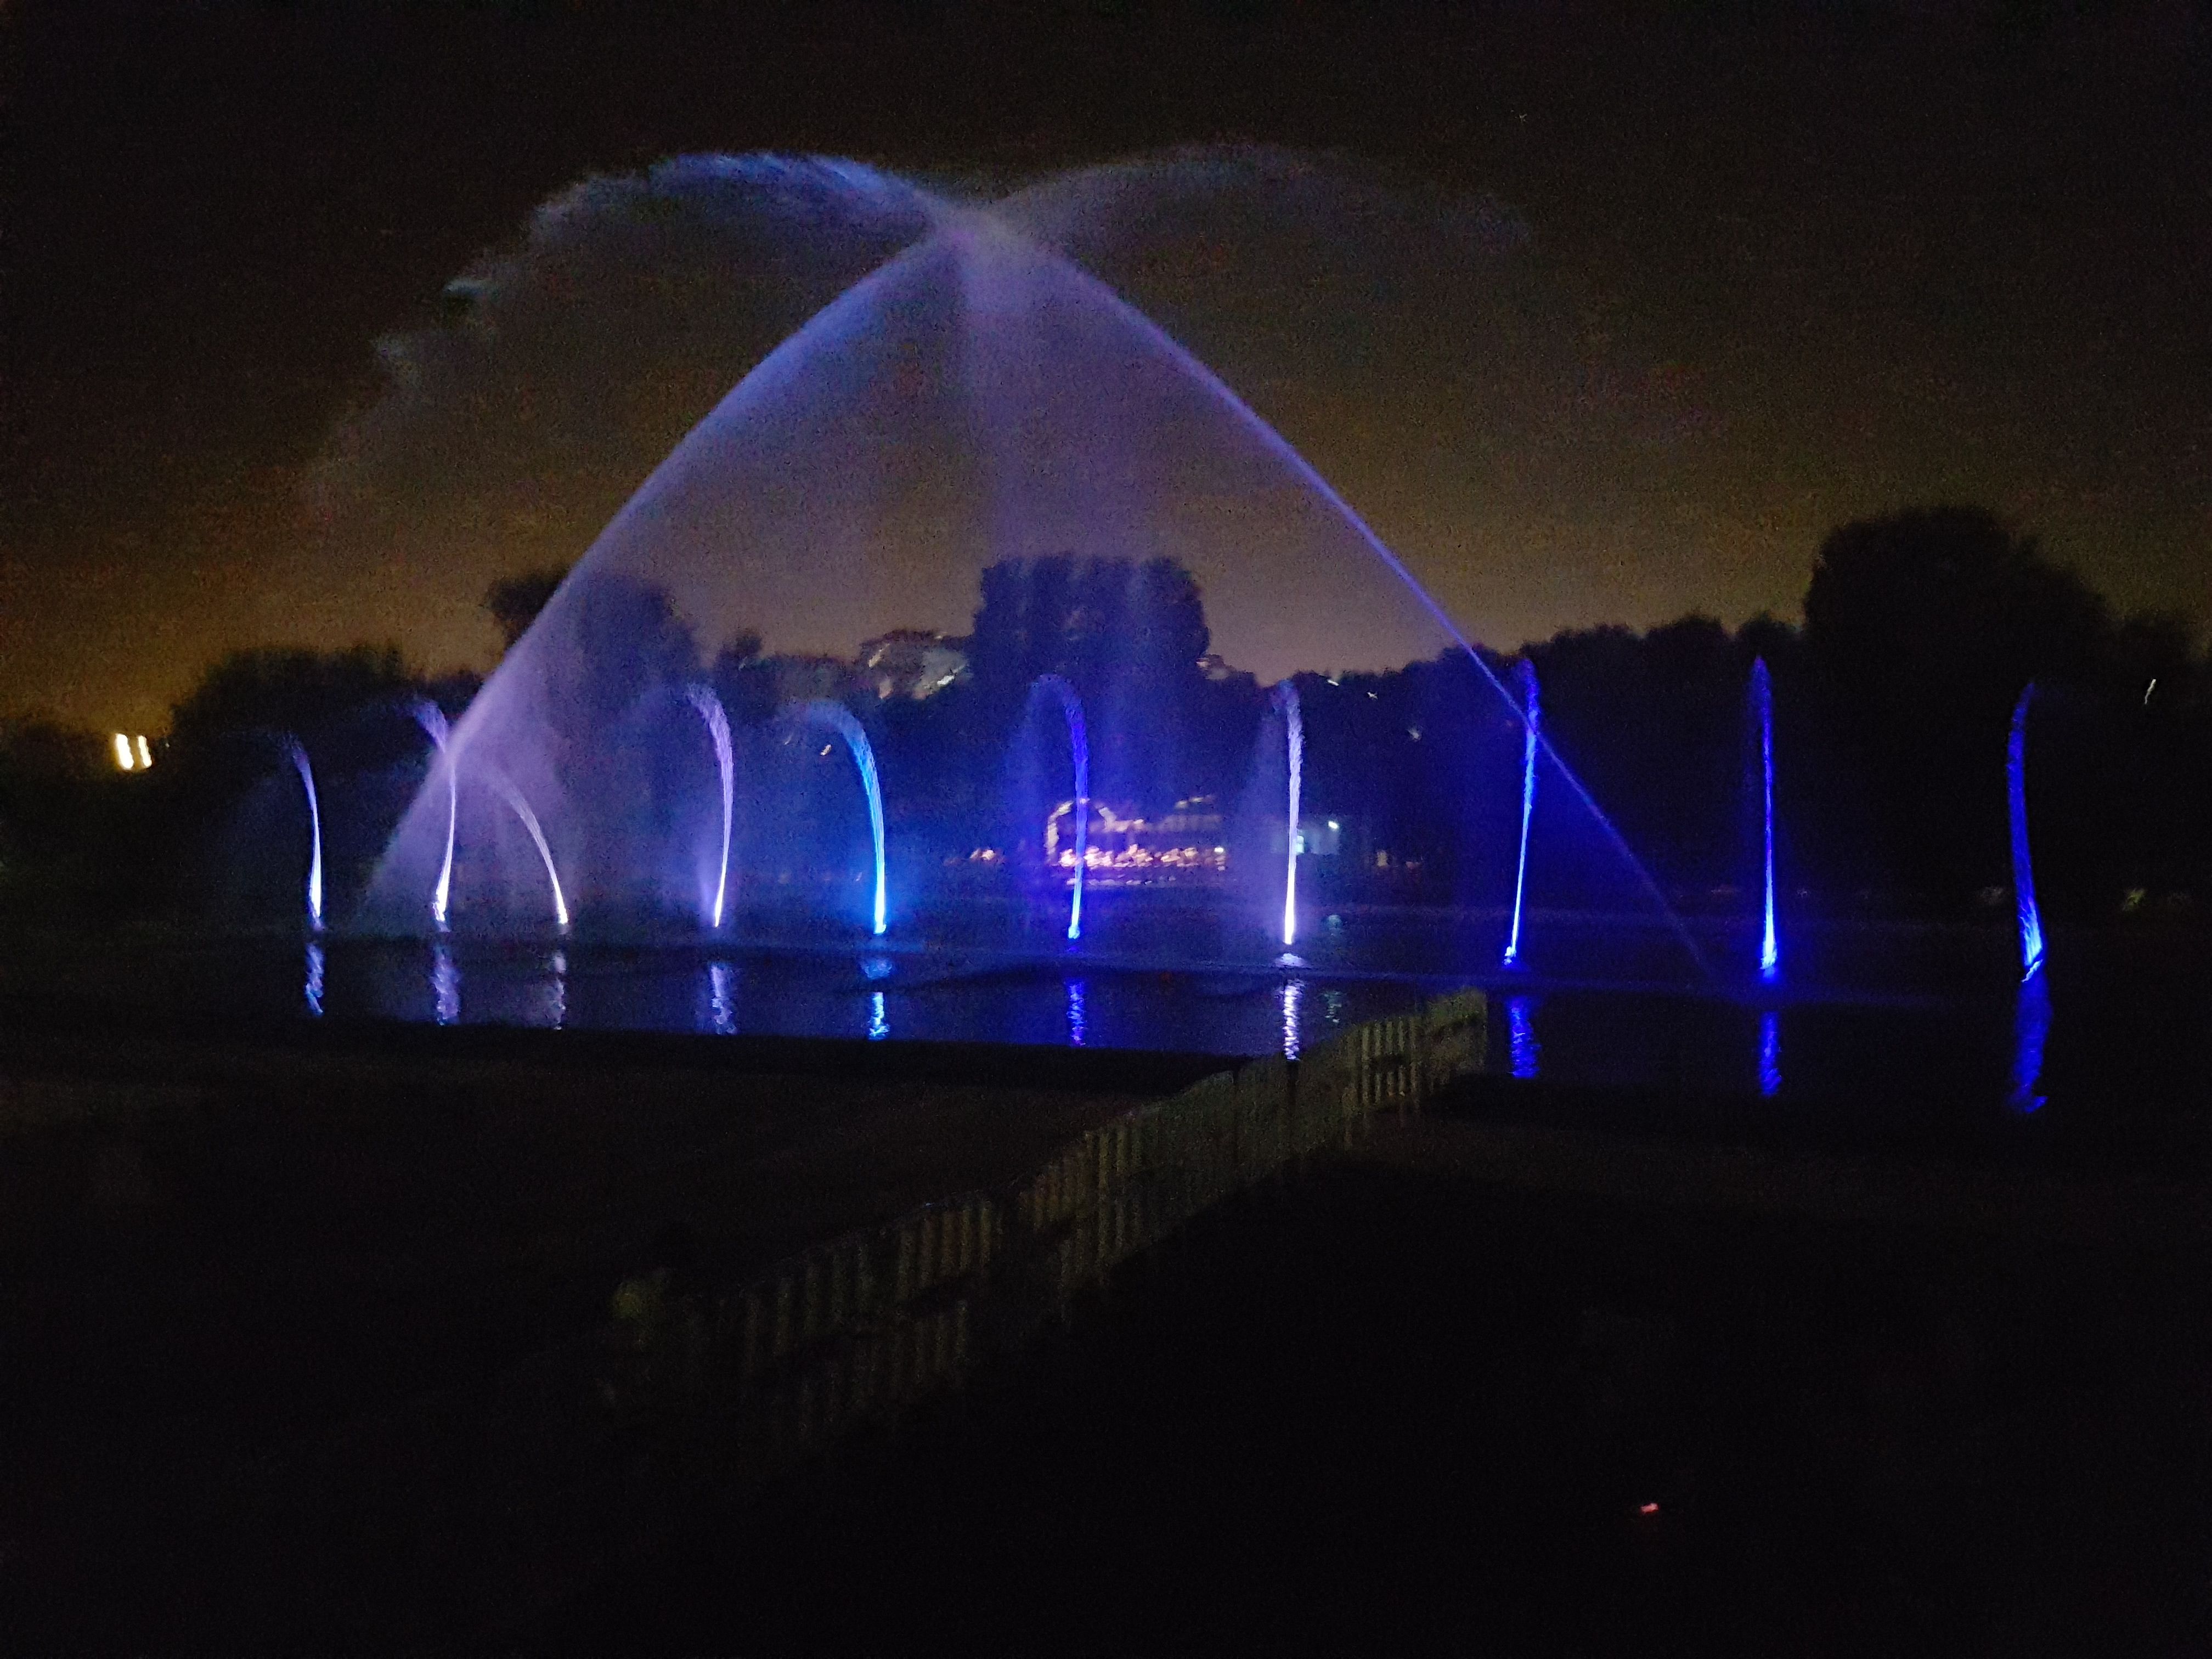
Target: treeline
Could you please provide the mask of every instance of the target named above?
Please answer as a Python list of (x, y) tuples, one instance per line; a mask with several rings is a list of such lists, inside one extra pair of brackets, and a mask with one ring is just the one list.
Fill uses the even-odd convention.
[[(1781, 881), (1791, 904), (1841, 914), (1961, 914), (2002, 900), (2008, 878), (2004, 749), (2014, 704), (2034, 684), (2027, 757), (2032, 823), (2045, 902), (2063, 917), (2183, 910), (2212, 894), (2212, 669), (2180, 621), (2123, 617), (2077, 577), (1984, 511), (1945, 507), (1844, 526), (1819, 550), (1799, 627), (1763, 617), (1735, 630), (1694, 615), (1641, 634), (1618, 625), (1568, 631), (1511, 655), (1448, 656), (1385, 674), (1297, 677), (1308, 733), (1307, 811), (1343, 824), (1343, 854), (1315, 862), (1316, 890), (1336, 896), (1490, 903), (1518, 819), (1520, 726), (1510, 690), (1522, 658), (1534, 665), (1547, 738), (1677, 905), (1727, 908), (1753, 882), (1759, 830), (1746, 686), (1755, 659), (1771, 672)], [(1148, 813), (1207, 796), (1233, 813), (1255, 769), (1270, 690), (1212, 657), (1199, 585), (1173, 563), (1039, 559), (986, 570), (963, 674), (929, 696), (884, 696), (853, 663), (769, 656), (755, 634), (703, 647), (657, 589), (614, 578), (587, 580), (558, 620), (574, 671), (560, 716), (589, 735), (671, 685), (712, 683), (737, 727), (764, 730), (799, 697), (840, 697), (868, 726), (898, 835), (914, 856), (958, 858), (981, 836), (1012, 847), (1036, 830), (1010, 808), (1009, 747), (1054, 741), (1029, 702), (1039, 674), (1068, 679), (1091, 711), (1094, 795)], [(149, 773), (121, 775), (100, 738), (31, 721), (0, 728), (0, 902), (11, 913), (102, 920), (191, 910), (213, 861), (233, 856), (238, 803), (283, 780), (281, 736), (296, 732), (326, 777), (376, 781), (351, 799), (380, 805), (327, 828), (336, 891), (362, 881), (427, 758), (415, 708), (425, 699), (458, 720), (477, 688), (471, 675), (426, 678), (389, 647), (330, 653), (260, 649), (225, 658), (182, 702)], [(542, 574), (500, 585), (486, 604), (512, 647), (556, 586)], [(654, 771), (674, 791), (690, 775), (680, 759)]]

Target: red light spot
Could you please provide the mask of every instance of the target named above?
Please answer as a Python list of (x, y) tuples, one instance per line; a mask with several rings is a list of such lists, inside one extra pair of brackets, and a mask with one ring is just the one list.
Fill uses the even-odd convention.
[(1655, 1502), (1646, 1502), (1639, 1506), (1639, 1514), (1645, 1516), (1656, 1515), (1659, 1510), (1660, 1505)]

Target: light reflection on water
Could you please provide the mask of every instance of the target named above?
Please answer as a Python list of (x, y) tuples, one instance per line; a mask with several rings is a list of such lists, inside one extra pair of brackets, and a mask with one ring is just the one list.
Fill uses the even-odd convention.
[(2045, 1050), (2052, 1014), (2046, 975), (2039, 970), (2031, 973), (2019, 988), (2015, 1003), (2014, 1045), (2009, 1103), (2019, 1112), (2032, 1114), (2045, 1103), (2046, 1097), (2041, 1088)]
[(1525, 1080), (1536, 1079), (1540, 1073), (1541, 1055), (1534, 1024), (1534, 1003), (1531, 998), (1516, 995), (1506, 1000), (1510, 1072), (1514, 1078)]
[[(1168, 1050), (1225, 1054), (1301, 1056), (1339, 1030), (1411, 1007), (1442, 984), (1234, 969), (1182, 971), (945, 955), (725, 951), (710, 955), (543, 942), (532, 948), (441, 938), (403, 945), (327, 939), (244, 947), (222, 956), (152, 954), (124, 975), (141, 998), (218, 1013), (688, 1032)], [(2067, 1135), (2104, 1132), (2083, 1103), (2117, 1097), (2138, 1116), (2201, 1085), (2201, 1062), (2181, 1045), (2160, 1046), (2174, 1023), (2137, 1012), (2142, 993), (2098, 998), (2077, 983), (2055, 1016), (2048, 973), (1993, 994), (1863, 1004), (1808, 997), (1778, 1011), (1734, 998), (1526, 981), (1497, 989), (1492, 1005), (1498, 1072), (1564, 1086), (1691, 1091), (1792, 1100), (1914, 1126), (1985, 1114), (1993, 1122), (2063, 1106)], [(2057, 1027), (2093, 1033), (2111, 1060), (2093, 1072), (2064, 1058), (2086, 1050)]]
[(448, 945), (441, 939), (432, 945), (431, 982), (434, 1020), (440, 1025), (450, 1025), (459, 1022), (461, 1009), (461, 982), (459, 971)]
[(1297, 1060), (1302, 1046), (1302, 1011), (1306, 985), (1302, 980), (1291, 979), (1283, 982), (1279, 995), (1281, 1015), (1281, 1048), (1285, 1057), (1289, 1060)]
[(733, 969), (728, 963), (716, 962), (709, 964), (707, 972), (707, 1029), (711, 1035), (734, 1036), (737, 1030), (732, 988)]

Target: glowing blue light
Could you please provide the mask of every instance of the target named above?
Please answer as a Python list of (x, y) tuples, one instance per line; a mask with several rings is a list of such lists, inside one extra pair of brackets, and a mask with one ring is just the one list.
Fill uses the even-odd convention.
[(890, 1035), (885, 994), (880, 990), (871, 994), (870, 1012), (867, 1035), (869, 1041), (886, 1040)]
[(1769, 672), (1762, 657), (1754, 660), (1751, 678), (1751, 694), (1759, 734), (1763, 830), (1763, 927), (1759, 959), (1760, 978), (1771, 982), (1778, 976), (1778, 948), (1776, 918), (1775, 831), (1771, 726), (1771, 696)]
[(307, 1006), (311, 1016), (319, 1017), (324, 1013), (325, 958), (323, 949), (319, 944), (310, 941), (306, 947), (306, 969), (304, 995)]
[(1526, 996), (1516, 996), (1507, 999), (1507, 1010), (1510, 1070), (1514, 1078), (1525, 1080), (1538, 1078), (1540, 1066), (1540, 1048), (1535, 1030), (1534, 1001)]
[(1522, 693), (1520, 710), (1524, 731), (1522, 802), (1518, 857), (1511, 924), (1502, 963), (1507, 968), (1516, 966), (1519, 957), (1530, 827), (1535, 795), (1537, 759), (1540, 740), (1540, 710), (1537, 675), (1533, 662), (1523, 658), (1516, 673)]
[(843, 705), (823, 698), (804, 704), (800, 714), (810, 723), (827, 728), (842, 738), (855, 763), (866, 798), (872, 832), (875, 879), (872, 913), (872, 933), (878, 937), (885, 933), (887, 920), (887, 878), (884, 825), (881, 792), (875, 759), (865, 730)]
[(550, 980), (549, 996), (548, 1024), (557, 1030), (564, 1024), (567, 1012), (566, 977), (568, 964), (564, 952), (557, 950), (552, 952), (550, 959)]
[(720, 698), (710, 687), (695, 684), (687, 689), (686, 696), (706, 726), (717, 759), (721, 811), (720, 859), (709, 908), (709, 927), (719, 929), (722, 923), (727, 882), (732, 823), (734, 771), (731, 737), (726, 714)]
[(2031, 682), (2022, 691), (2013, 712), (2008, 749), (2008, 797), (2013, 880), (2019, 931), (2022, 981), (2033, 978), (2044, 964), (2045, 947), (2034, 887), (2025, 789), (2027, 720), (2035, 685)]
[(319, 933), (323, 926), (322, 842), (317, 793), (313, 774), (307, 753), (295, 738), (286, 738), (286, 750), (301, 782), (310, 820), (311, 854), (306, 884), (306, 904), (311, 928)]
[(1280, 940), (1286, 948), (1295, 943), (1297, 861), (1303, 847), (1300, 827), (1304, 741), (1301, 704), (1294, 684), (1287, 679), (1275, 686), (1273, 704), (1284, 720), (1287, 784), (1286, 863)]
[(1759, 1029), (1759, 1086), (1762, 1096), (1771, 1097), (1778, 1094), (1782, 1085), (1780, 1033), (1778, 1011), (1770, 1009), (1762, 1012)]
[(1066, 982), (1068, 1040), (1071, 1046), (1085, 1046), (1087, 1037), (1086, 987), (1082, 980), (1070, 980)]
[(1087, 836), (1091, 813), (1090, 768), (1086, 726), (1080, 701), (1073, 685), (1058, 674), (1041, 675), (1036, 688), (1048, 689), (1056, 695), (1066, 721), (1072, 758), (1075, 863), (1066, 935), (1071, 942), (1080, 939), (1087, 862)]

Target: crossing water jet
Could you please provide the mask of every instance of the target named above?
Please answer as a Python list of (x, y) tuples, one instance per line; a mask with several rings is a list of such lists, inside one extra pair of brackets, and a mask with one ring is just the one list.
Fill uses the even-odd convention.
[(878, 937), (885, 933), (887, 922), (887, 878), (884, 822), (881, 791), (874, 755), (866, 732), (844, 705), (825, 699), (815, 699), (803, 705), (799, 712), (805, 722), (832, 732), (844, 742), (856, 766), (865, 793), (870, 817), (874, 869), (874, 886), (871, 932)]

